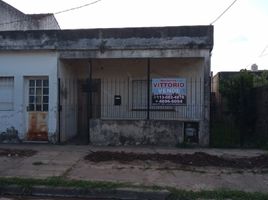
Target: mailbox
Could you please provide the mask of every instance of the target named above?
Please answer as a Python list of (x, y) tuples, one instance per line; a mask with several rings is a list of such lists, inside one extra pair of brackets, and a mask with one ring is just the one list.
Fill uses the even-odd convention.
[(196, 122), (185, 122), (184, 125), (184, 139), (186, 143), (198, 143), (198, 128), (199, 124)]
[(119, 106), (121, 105), (121, 96), (119, 95), (115, 95), (114, 98), (114, 105)]

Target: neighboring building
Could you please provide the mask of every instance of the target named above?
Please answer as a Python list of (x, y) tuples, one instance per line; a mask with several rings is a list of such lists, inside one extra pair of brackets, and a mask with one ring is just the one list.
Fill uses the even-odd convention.
[[(226, 116), (229, 114), (229, 110), (227, 106), (227, 101), (226, 99), (222, 97), (220, 90), (220, 84), (224, 81), (229, 80), (237, 75), (241, 72), (237, 71), (226, 71), (224, 72), (219, 72), (214, 76), (213, 77), (211, 82), (212, 102), (212, 113), (216, 118), (216, 120), (222, 120), (220, 119), (224, 116)], [(260, 77), (261, 77), (263, 73), (267, 73), (268, 71), (266, 70), (254, 70), (257, 69), (254, 65), (252, 71), (249, 71), (247, 72), (252, 73)], [(257, 87), (259, 84), (257, 79), (256, 79), (256, 83), (254, 83)]]
[(217, 74), (212, 77), (211, 84), (211, 93), (212, 91), (211, 98), (212, 96), (211, 103), (211, 111), (214, 118), (214, 120), (221, 120), (222, 116), (224, 115), (228, 115), (228, 111), (227, 104), (226, 100), (223, 98), (220, 92), (220, 85), (222, 81), (227, 80), (228, 80), (238, 74), (240, 73), (238, 72), (218, 72)]
[(0, 31), (17, 30), (39, 30), (56, 29), (60, 29), (56, 19), (53, 14), (25, 14), (1, 0), (0, 1)]
[(34, 141), (65, 142), (76, 136), (80, 136), (95, 145), (118, 145), (137, 144), (164, 145), (174, 146), (185, 141), (197, 143), (204, 146), (209, 144), (210, 88), (210, 57), (213, 46), (213, 26), (186, 26), (182, 27), (121, 28), (78, 30), (7, 31), (0, 32), (0, 127), (0, 133), (11, 129), (18, 133), (20, 139), (24, 141)]
[[(240, 79), (234, 79), (236, 77), (242, 77), (240, 72), (218, 72), (212, 79), (211, 118), (211, 125), (212, 129), (211, 134), (212, 138), (222, 138), (222, 141), (217, 141), (221, 145), (226, 147), (240, 145), (252, 145), (258, 147), (267, 145), (268, 137), (268, 116), (267, 112), (268, 108), (268, 70), (258, 70), (254, 64), (251, 71), (246, 71), (252, 75), (252, 86), (249, 88), (245, 88), (250, 84), (245, 84), (240, 78), (241, 83), (237, 81)], [(224, 96), (221, 90), (222, 84), (226, 81), (233, 81), (233, 91), (228, 93), (233, 95), (233, 99)], [(236, 109), (236, 113), (229, 107), (233, 105), (233, 109)], [(241, 121), (237, 121), (238, 114)], [(243, 128), (241, 125), (242, 121)]]

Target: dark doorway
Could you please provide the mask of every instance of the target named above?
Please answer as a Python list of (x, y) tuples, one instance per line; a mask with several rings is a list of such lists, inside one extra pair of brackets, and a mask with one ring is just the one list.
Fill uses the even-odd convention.
[(92, 98), (92, 113), (91, 118), (92, 118), (96, 119), (101, 117), (101, 80), (99, 79), (93, 79), (92, 82), (91, 86)]
[(75, 137), (71, 139), (70, 143), (75, 144), (79, 144), (83, 145), (84, 144), (88, 144), (88, 127), (87, 129), (88, 123), (88, 106), (87, 99), (88, 99), (87, 95), (88, 87), (87, 80), (85, 79), (79, 79), (77, 83), (77, 133)]
[[(78, 79), (77, 90), (77, 116), (78, 114), (77, 121), (77, 135), (69, 142), (73, 144), (84, 145), (89, 143), (89, 118), (95, 118), (93, 119), (100, 118), (101, 116), (101, 80), (99, 79), (93, 79), (90, 85), (88, 80), (86, 79), (80, 79), (79, 81)], [(90, 93), (91, 91), (91, 96), (92, 100), (90, 104)], [(91, 105), (91, 109), (87, 109), (90, 107)]]

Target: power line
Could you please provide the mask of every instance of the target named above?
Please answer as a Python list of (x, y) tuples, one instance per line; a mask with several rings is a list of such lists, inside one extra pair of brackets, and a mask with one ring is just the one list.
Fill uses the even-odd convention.
[(257, 59), (262, 59), (260, 58), (264, 57), (268, 55), (268, 53), (265, 53), (268, 47), (268, 43), (257, 57), (256, 55), (252, 60), (254, 62), (249, 63), (251, 64), (246, 65), (246, 69), (247, 68), (253, 63), (257, 61)]
[[(75, 10), (83, 8), (97, 3), (101, 1), (102, 0), (96, 0), (96, 1), (89, 3), (79, 6), (75, 7), (60, 11), (53, 13), (50, 14), (56, 15), (64, 13)], [(0, 26), (5, 25), (16, 23), (22, 22), (25, 21), (32, 21), (33, 19), (29, 16), (26, 14), (26, 17), (23, 19), (17, 20), (6, 22), (0, 23)]]
[(97, 3), (101, 1), (102, 0), (96, 0), (96, 1), (89, 3), (76, 7), (75, 7), (68, 9), (60, 11), (53, 13), (55, 15), (60, 14), (71, 11), (83, 8)]
[(264, 48), (259, 56), (259, 57), (263, 57), (267, 55), (268, 55), (267, 53), (265, 54), (266, 51), (268, 47), (268, 43)]
[(209, 24), (212, 25), (217, 21), (231, 8), (237, 1), (238, 0), (234, 0), (220, 15), (213, 21)]

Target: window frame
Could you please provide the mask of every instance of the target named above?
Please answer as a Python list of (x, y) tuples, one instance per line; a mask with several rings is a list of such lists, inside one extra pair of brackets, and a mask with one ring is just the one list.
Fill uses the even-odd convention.
[[(10, 92), (10, 101), (6, 102), (1, 102), (1, 98), (0, 100), (0, 104), (10, 104), (10, 107), (5, 109), (4, 107), (3, 109), (1, 105), (0, 107), (0, 111), (14, 111), (14, 94), (15, 84), (15, 80), (14, 76), (0, 76), (0, 88), (6, 86), (6, 87), (10, 86), (11, 91)], [(5, 85), (1, 85), (2, 83), (1, 81), (5, 79), (10, 79), (10, 82), (8, 83), (12, 83), (9, 85), (10, 84)], [(7, 84), (8, 82), (8, 81), (6, 82)]]
[(32, 112), (48, 112), (49, 110), (49, 78), (47, 77), (32, 77), (28, 79), (28, 94), (27, 99), (28, 97), (28, 102), (27, 111)]

